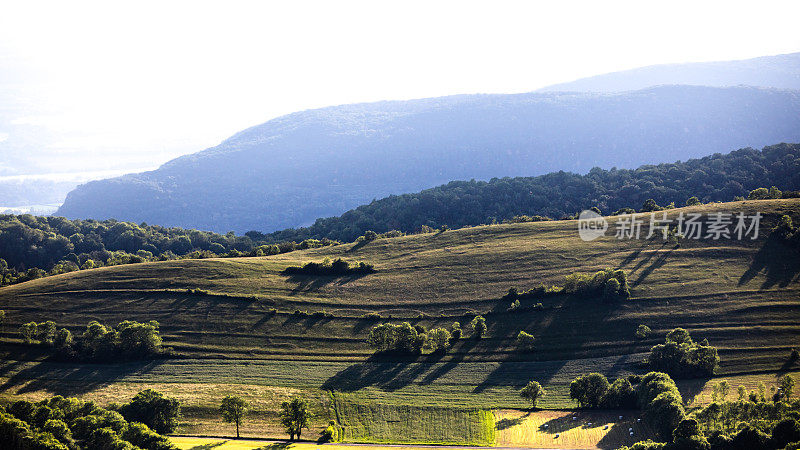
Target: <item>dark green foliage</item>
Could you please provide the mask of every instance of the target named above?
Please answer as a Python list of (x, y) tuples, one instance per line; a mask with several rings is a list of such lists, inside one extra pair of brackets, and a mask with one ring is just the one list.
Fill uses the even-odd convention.
[(637, 328), (635, 334), (636, 339), (642, 340), (648, 338), (652, 330), (646, 325), (641, 324)]
[(310, 239), (299, 243), (291, 242), (275, 243), (259, 233), (238, 236), (178, 228), (170, 228), (110, 220), (103, 221), (89, 220), (68, 220), (62, 217), (40, 217), (28, 215), (0, 215), (0, 286), (32, 280), (45, 276), (104, 266), (181, 258), (204, 258), (222, 256), (261, 256), (288, 252), (293, 250), (326, 246), (337, 243), (328, 239)]
[(657, 396), (643, 408), (643, 412), (646, 419), (662, 439), (667, 439), (678, 424), (685, 416), (685, 411), (680, 396), (672, 392), (663, 392)]
[(597, 373), (590, 374), (578, 377), (570, 383), (570, 398), (576, 400), (581, 407), (590, 408), (598, 408), (610, 386), (608, 380), (604, 375)]
[(307, 405), (304, 399), (298, 398), (294, 398), (290, 401), (282, 402), (280, 415), (281, 423), (284, 427), (289, 435), (291, 440), (299, 439), (303, 428), (308, 428), (310, 416)]
[(608, 409), (635, 409), (637, 406), (637, 396), (634, 388), (630, 381), (626, 378), (618, 378), (609, 386), (602, 398), (600, 407)]
[(500, 221), (524, 214), (532, 214), (558, 218), (595, 205), (605, 211), (614, 211), (614, 215), (633, 212), (631, 208), (651, 199), (658, 204), (680, 203), (695, 195), (703, 202), (732, 200), (736, 196), (747, 196), (749, 191), (767, 183), (791, 189), (800, 188), (800, 144), (781, 144), (758, 150), (746, 148), (725, 155), (717, 154), (684, 162), (643, 166), (634, 170), (620, 169), (604, 170), (595, 168), (585, 175), (560, 172), (534, 177), (493, 179), (489, 181), (456, 181), (417, 193), (391, 196), (351, 210), (338, 217), (319, 219), (310, 227), (284, 230), (269, 234), (271, 239), (300, 241), (309, 238), (327, 238), (350, 242), (370, 229), (379, 232), (396, 228), (404, 232), (414, 232), (426, 225), (436, 228), (445, 223), (455, 228), (492, 223), (492, 217)]
[(330, 421), (327, 427), (321, 433), (318, 443), (338, 442), (339, 438), (339, 431), (334, 421)]
[(167, 438), (156, 433), (143, 424), (134, 422), (128, 423), (119, 413), (101, 408), (92, 403), (70, 398), (56, 396), (35, 403), (23, 401), (14, 402), (7, 412), (0, 408), (0, 447), (4, 450), (99, 450), (113, 449), (138, 450), (176, 450)]
[(116, 360), (126, 360), (153, 357), (163, 353), (162, 342), (159, 332), (159, 325), (157, 321), (142, 323), (131, 321), (122, 321), (116, 329), (103, 325), (96, 321), (90, 322), (83, 333), (74, 338), (70, 331), (64, 328), (58, 330), (54, 321), (49, 321), (39, 324), (32, 322), (23, 325), (19, 331), (26, 343), (38, 343), (58, 350), (54, 355), (61, 359), (75, 359), (101, 361)]
[(324, 261), (322, 263), (308, 262), (301, 267), (291, 266), (284, 269), (283, 273), (287, 275), (334, 276), (363, 275), (376, 272), (374, 265), (363, 262), (359, 262), (355, 263), (351, 266), (347, 261), (338, 258), (332, 262)]
[(425, 336), (407, 322), (403, 322), (401, 325), (386, 323), (373, 327), (370, 332), (367, 342), (376, 352), (420, 353), (425, 342)]
[(433, 328), (425, 333), (425, 342), (424, 347), (434, 352), (445, 352), (449, 348), (452, 338), (451, 332), (444, 328), (440, 327), (438, 328)]
[(152, 389), (148, 389), (138, 393), (130, 402), (123, 405), (118, 410), (127, 421), (143, 423), (156, 432), (160, 434), (168, 434), (173, 432), (177, 428), (180, 411), (180, 405), (177, 399), (166, 397), (161, 393)]
[(566, 276), (563, 290), (565, 293), (583, 296), (602, 296), (603, 300), (610, 301), (619, 300), (628, 298), (630, 294), (626, 273), (620, 269), (615, 270), (609, 268), (597, 272), (593, 274), (575, 273)]
[(688, 332), (680, 327), (668, 333), (665, 344), (660, 344), (652, 347), (648, 360), (650, 367), (654, 370), (666, 372), (675, 377), (686, 378), (708, 376), (712, 375), (719, 363), (719, 357), (716, 348), (709, 345), (705, 342), (697, 343), (693, 342)]
[(795, 419), (788, 418), (782, 420), (776, 424), (772, 431), (771, 440), (774, 448), (784, 448), (787, 444), (800, 441), (800, 422)]

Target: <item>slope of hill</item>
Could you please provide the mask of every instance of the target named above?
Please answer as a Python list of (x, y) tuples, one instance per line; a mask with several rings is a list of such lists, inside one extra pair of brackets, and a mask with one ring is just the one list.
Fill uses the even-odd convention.
[(790, 89), (800, 89), (800, 53), (787, 54), (761, 57), (743, 60), (674, 64), (666, 64), (650, 66), (584, 78), (569, 82), (554, 85), (538, 90), (542, 92), (568, 91), (579, 92), (620, 92), (667, 84), (699, 85), (721, 87), (745, 85), (771, 87)]
[(760, 147), (774, 142), (800, 142), (800, 92), (746, 87), (726, 88), (663, 86), (618, 94), (542, 93), (507, 95), (477, 95), (338, 106), (291, 114), (241, 132), (214, 148), (173, 160), (155, 171), (88, 183), (71, 192), (57, 214), (72, 218), (109, 218), (218, 231), (268, 231), (310, 224), (315, 218), (335, 215), (381, 196), (416, 191), (453, 180), (486, 179), (501, 176), (532, 176), (558, 170), (585, 172), (594, 167), (635, 167), (643, 164), (696, 157), (746, 146)]
[(699, 196), (702, 201), (728, 201), (737, 196), (747, 197), (750, 191), (759, 187), (777, 186), (785, 190), (800, 190), (800, 144), (780, 144), (760, 150), (743, 149), (724, 155), (718, 154), (686, 162), (642, 166), (635, 170), (613, 169), (609, 171), (595, 168), (585, 175), (561, 172), (535, 177), (493, 179), (488, 182), (476, 181), (456, 181), (417, 193), (392, 196), (363, 205), (338, 217), (319, 219), (310, 227), (284, 230), (267, 235), (247, 233), (254, 238), (278, 241), (328, 238), (350, 242), (368, 230), (381, 233), (394, 229), (411, 233), (424, 225), (436, 228), (446, 225), (456, 228), (505, 220), (520, 215), (539, 215), (558, 218), (595, 206), (608, 213), (627, 207), (638, 210), (647, 199), (654, 199), (659, 205), (682, 205), (690, 196)]
[[(186, 399), (184, 431), (209, 434), (220, 427), (214, 413), (221, 394), (240, 391), (256, 401), (255, 422), (245, 431), (249, 434), (279, 433), (274, 411), (281, 398), (303, 392), (319, 411), (314, 430), (326, 423), (332, 402), (347, 411), (345, 404), (374, 408), (402, 405), (407, 414), (412, 407), (480, 408), (523, 407), (517, 392), (530, 378), (542, 382), (549, 392), (542, 405), (549, 408), (570, 407), (568, 383), (577, 375), (597, 370), (611, 377), (647, 370), (640, 363), (646, 351), (674, 327), (686, 327), (698, 341), (706, 338), (721, 351), (720, 375), (761, 374), (767, 377), (794, 369), (787, 357), (800, 336), (799, 262), (796, 250), (765, 237), (781, 215), (788, 214), (800, 222), (800, 199), (705, 204), (668, 211), (673, 220), (679, 213), (764, 213), (759, 239), (684, 239), (677, 244), (659, 239), (618, 240), (612, 234), (620, 217), (609, 217), (611, 234), (591, 242), (579, 240), (575, 220), (486, 226), (294, 252), (270, 257), (171, 261), (102, 268), (50, 277), (0, 289), (0, 308), (6, 311), (3, 340), (2, 389), (6, 396), (34, 396), (44, 392), (75, 394), (106, 401), (144, 386), (153, 386)], [(86, 365), (45, 361), (41, 350), (21, 343), (15, 330), (24, 322), (49, 319), (78, 332), (90, 319), (112, 324), (125, 319), (160, 321), (165, 343), (174, 349), (176, 359), (114, 365)], [(370, 328), (381, 321), (410, 321), (430, 328), (468, 322), (474, 313), (485, 314), (489, 331), (486, 339), (460, 339), (447, 354), (388, 358), (374, 357), (365, 340)], [(595, 271), (608, 266), (625, 269), (631, 285), (632, 299), (618, 303), (566, 296), (524, 300), (520, 309), (508, 313), (510, 302), (500, 298), (511, 287), (526, 289), (541, 283), (562, 284), (567, 273)], [(322, 277), (281, 274), (286, 267), (327, 257), (374, 262), (378, 273), (348, 277)], [(514, 339), (521, 329), (537, 336), (533, 353), (520, 353)], [(684, 395), (690, 400), (703, 389), (704, 380), (686, 385)], [(639, 324), (651, 326), (653, 335), (638, 341), (633, 334)], [(369, 318), (366, 313), (379, 313), (384, 319)], [(648, 235), (646, 215), (642, 235)], [(542, 308), (530, 308), (541, 300)]]

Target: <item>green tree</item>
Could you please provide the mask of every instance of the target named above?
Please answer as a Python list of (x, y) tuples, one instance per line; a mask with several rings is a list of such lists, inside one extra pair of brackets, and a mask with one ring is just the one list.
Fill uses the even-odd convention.
[(291, 440), (300, 439), (302, 428), (308, 428), (308, 424), (310, 416), (305, 400), (298, 398), (294, 398), (290, 401), (282, 402), (280, 415), (281, 423), (284, 427), (289, 435)]
[(474, 317), (470, 323), (470, 326), (472, 330), (472, 337), (480, 339), (484, 337), (486, 333), (487, 329), (485, 317), (479, 315)]
[(443, 352), (447, 350), (450, 344), (451, 334), (447, 329), (440, 327), (429, 330), (426, 334), (425, 347), (434, 352)]
[(793, 390), (795, 386), (795, 382), (794, 378), (790, 375), (786, 374), (779, 379), (778, 384), (778, 388), (780, 389), (781, 397), (784, 399), (789, 400), (793, 394)]
[(546, 395), (546, 391), (542, 387), (537, 381), (529, 381), (526, 386), (521, 389), (520, 394), (521, 397), (526, 399), (531, 402), (532, 407), (536, 408), (537, 403), (540, 398)]
[(578, 402), (581, 407), (598, 408), (610, 386), (609, 382), (605, 376), (599, 373), (590, 373), (590, 374), (578, 377), (571, 382), (570, 387), (570, 397)]
[(693, 206), (698, 205), (701, 203), (699, 199), (695, 196), (691, 196), (693, 197), (688, 198), (686, 202), (686, 206)]
[(160, 392), (151, 389), (147, 389), (136, 394), (130, 402), (120, 407), (119, 411), (127, 421), (143, 423), (156, 432), (160, 434), (172, 433), (177, 427), (180, 414), (180, 404), (178, 400), (165, 396)]
[(229, 395), (224, 398), (221, 403), (220, 410), (223, 420), (228, 423), (234, 423), (236, 427), (236, 437), (239, 438), (240, 434), (239, 430), (240, 426), (243, 421), (250, 404), (240, 397), (232, 395)]

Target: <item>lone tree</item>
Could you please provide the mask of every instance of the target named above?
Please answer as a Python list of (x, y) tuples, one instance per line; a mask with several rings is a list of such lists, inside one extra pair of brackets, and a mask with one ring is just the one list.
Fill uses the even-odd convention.
[(520, 396), (530, 401), (533, 408), (536, 408), (537, 401), (542, 397), (546, 395), (546, 391), (541, 387), (540, 383), (533, 381), (529, 381), (525, 387), (520, 391)]
[(483, 316), (477, 315), (470, 323), (472, 330), (472, 337), (480, 339), (484, 337), (486, 333), (487, 329), (485, 318)]
[(295, 398), (290, 401), (283, 402), (281, 406), (282, 410), (280, 414), (281, 422), (290, 436), (290, 440), (300, 439), (302, 428), (308, 428), (308, 423), (310, 416), (305, 400), (299, 398)]
[(229, 395), (224, 398), (220, 406), (220, 410), (224, 421), (228, 423), (234, 423), (236, 426), (236, 437), (239, 438), (240, 436), (239, 430), (240, 426), (243, 421), (249, 405), (245, 400), (237, 396)]

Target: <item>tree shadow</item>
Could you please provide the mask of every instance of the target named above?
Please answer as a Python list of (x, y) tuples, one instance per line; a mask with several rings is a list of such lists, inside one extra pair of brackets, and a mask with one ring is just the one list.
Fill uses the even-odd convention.
[(511, 419), (507, 418), (504, 418), (496, 422), (495, 426), (496, 430), (504, 430), (522, 424), (528, 416), (532, 413), (528, 410), (525, 414), (519, 417)]
[(330, 390), (344, 392), (354, 392), (370, 386), (374, 386), (386, 391), (395, 391), (414, 383), (417, 378), (434, 364), (440, 361), (445, 353), (438, 352), (419, 356), (385, 353), (372, 355), (364, 362), (351, 365), (340, 371), (326, 380), (320, 387), (324, 390)]
[(663, 246), (658, 250), (654, 251), (647, 259), (649, 261), (653, 255), (658, 254), (658, 257), (648, 266), (641, 271), (636, 280), (632, 284), (633, 287), (639, 286), (645, 279), (657, 269), (666, 264), (668, 257), (678, 248), (677, 244), (665, 252), (661, 252), (664, 246)]
[(738, 282), (739, 287), (746, 284), (755, 278), (759, 273), (763, 273), (766, 278), (759, 289), (768, 289), (775, 286), (786, 287), (793, 282), (800, 280), (800, 261), (798, 250), (784, 244), (778, 236), (770, 235), (755, 255), (750, 266), (740, 278)]
[(371, 241), (364, 240), (360, 240), (362, 241), (356, 241), (350, 248), (345, 251), (347, 253), (352, 253), (357, 251), (368, 244)]
[(10, 375), (6, 381), (0, 386), (0, 392), (16, 388), (18, 394), (22, 394), (40, 391), (45, 391), (55, 395), (72, 396), (85, 394), (114, 383), (127, 376), (138, 373), (145, 373), (162, 364), (157, 360), (113, 364), (79, 363), (65, 363), (49, 361), (38, 362), (29, 367), (19, 369), (15, 372), (6, 371), (5, 374)]
[(341, 286), (370, 274), (364, 273), (358, 273), (347, 275), (303, 275), (299, 274), (291, 275), (286, 280), (291, 283), (296, 283), (296, 286), (290, 291), (290, 295), (294, 296), (303, 293), (307, 293), (316, 291), (330, 284), (335, 283)]
[(224, 445), (230, 441), (225, 440), (217, 442), (204, 444), (203, 444), (192, 447), (187, 450), (208, 450), (216, 448), (221, 446)]
[(277, 443), (272, 443), (265, 446), (259, 447), (253, 450), (284, 450), (290, 448), (292, 444), (291, 442), (275, 442)]

